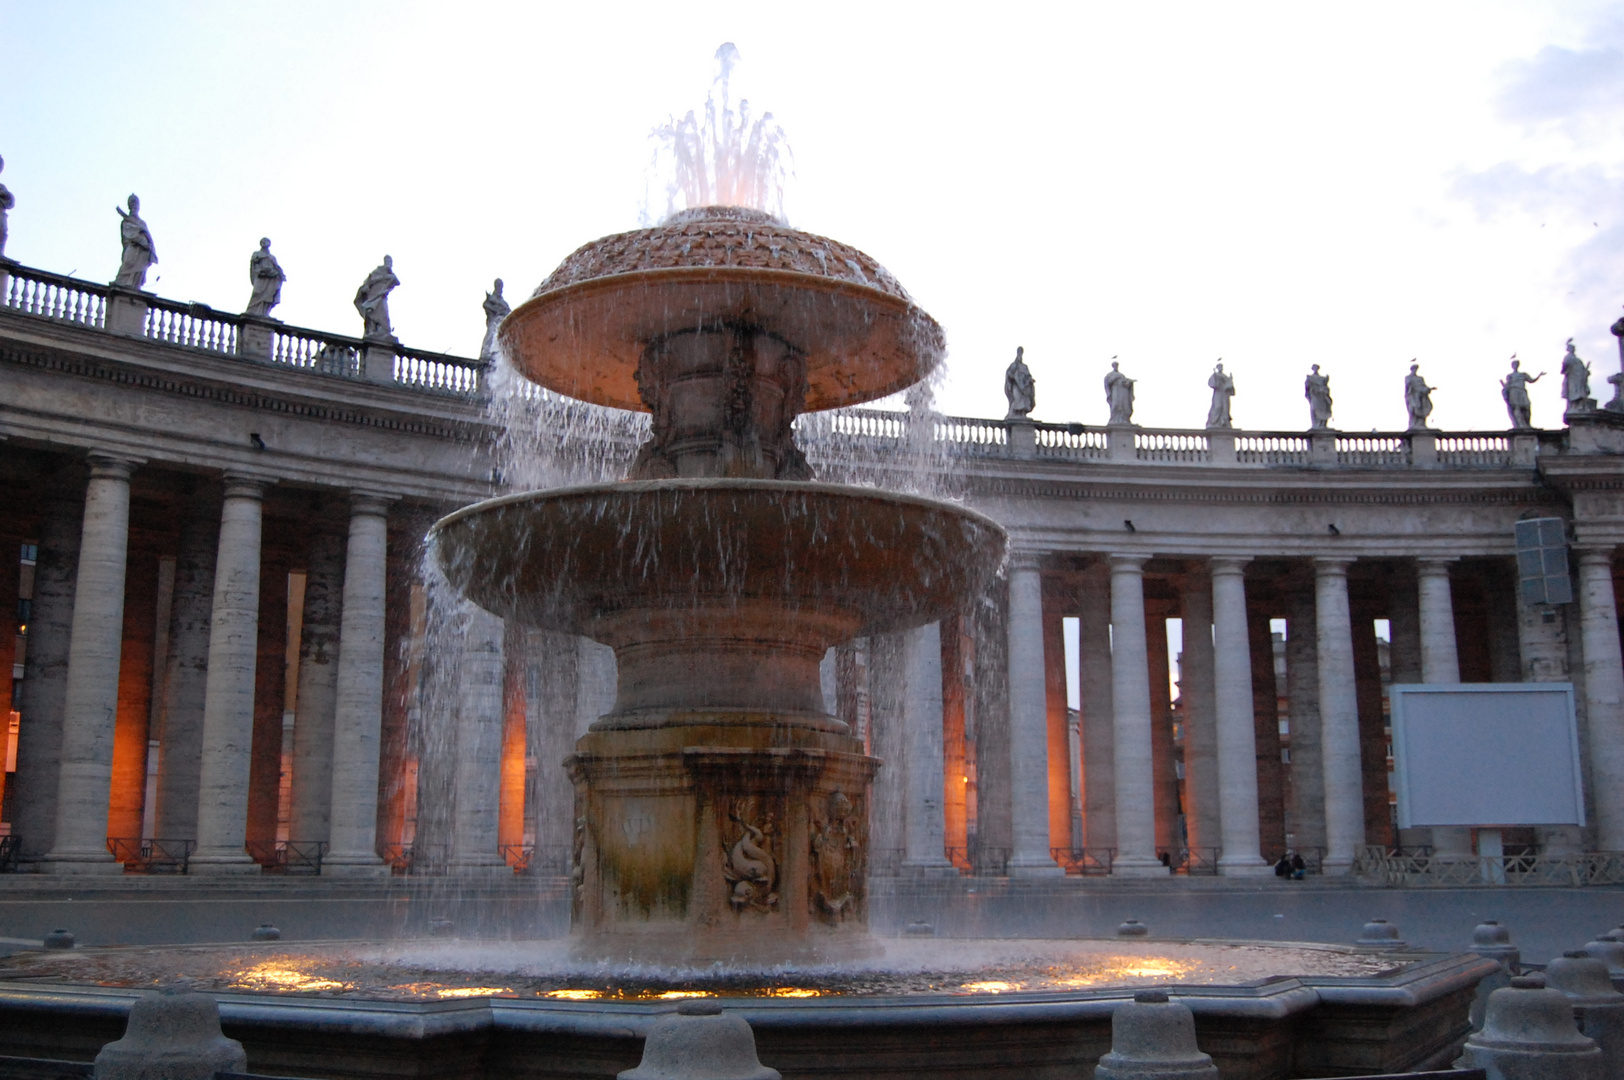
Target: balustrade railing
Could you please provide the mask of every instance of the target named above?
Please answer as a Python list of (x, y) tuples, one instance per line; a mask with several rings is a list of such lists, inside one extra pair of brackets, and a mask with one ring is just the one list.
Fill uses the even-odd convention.
[(1236, 433), (1236, 455), (1238, 463), (1271, 466), (1291, 466), (1308, 465), (1310, 457), (1310, 442), (1307, 436), (1300, 435), (1267, 433), (1249, 434)]
[(1135, 433), (1135, 450), (1137, 459), (1144, 461), (1191, 463), (1210, 461), (1210, 448), (1207, 436), (1187, 433), (1140, 431)]
[(1089, 429), (1080, 424), (1061, 425), (1040, 423), (1035, 425), (1035, 455), (1040, 458), (1068, 460), (1093, 460), (1107, 458), (1108, 448), (1106, 433), (1101, 429)]
[(394, 381), (402, 385), (466, 396), (474, 396), (482, 393), (484, 365), (478, 362), (448, 355), (407, 348), (397, 348), (394, 366)]
[(1349, 436), (1337, 435), (1335, 439), (1337, 464), (1358, 467), (1402, 467), (1410, 464), (1410, 450), (1407, 438), (1402, 435), (1389, 435)]
[(1512, 453), (1511, 440), (1504, 436), (1453, 435), (1449, 436), (1439, 436), (1436, 441), (1437, 458), (1440, 465), (1458, 467), (1504, 467), (1512, 464)]
[(1008, 451), (1008, 430), (1001, 421), (976, 418), (952, 417), (936, 417), (935, 422), (935, 437), (937, 441), (951, 444), (957, 452), (972, 455), (1005, 455)]
[(183, 304), (161, 299), (149, 300), (144, 335), (150, 339), (184, 347), (234, 355), (238, 352), (239, 316), (217, 312), (202, 303)]
[(9, 268), (0, 266), (0, 273), (9, 279), (7, 286), (0, 294), (0, 304), (7, 308), (24, 313), (101, 329), (106, 322), (107, 288), (65, 276), (13, 265)]
[(357, 378), (360, 374), (360, 340), (322, 334), (290, 327), (277, 327), (273, 334), (270, 359), (272, 363), (348, 378)]

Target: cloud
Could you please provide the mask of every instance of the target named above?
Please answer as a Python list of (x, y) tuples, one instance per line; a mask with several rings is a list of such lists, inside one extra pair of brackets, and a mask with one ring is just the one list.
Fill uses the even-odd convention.
[(1576, 219), (1600, 220), (1601, 215), (1611, 216), (1624, 201), (1624, 180), (1598, 165), (1572, 166), (1555, 164), (1532, 170), (1509, 162), (1502, 162), (1483, 171), (1457, 171), (1449, 188), (1453, 196), (1466, 202), (1483, 218), (1491, 218), (1508, 211), (1516, 211), (1538, 216), (1556, 213)]
[(1532, 57), (1508, 64), (1501, 74), (1502, 86), (1495, 103), (1501, 118), (1530, 127), (1552, 124), (1577, 139), (1596, 122), (1617, 130), (1624, 104), (1624, 22), (1614, 20), (1590, 30), (1588, 46), (1577, 48), (1547, 45)]

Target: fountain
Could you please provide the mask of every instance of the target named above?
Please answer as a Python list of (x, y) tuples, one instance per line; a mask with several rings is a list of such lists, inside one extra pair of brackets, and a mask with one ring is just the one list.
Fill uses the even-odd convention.
[(577, 790), (576, 887), (572, 918), (579, 956), (664, 963), (827, 961), (872, 953), (865, 913), (868, 790), (879, 763), (824, 705), (818, 667), (828, 649), (857, 635), (906, 629), (947, 615), (998, 567), (1005, 541), (998, 525), (961, 505), (817, 481), (793, 438), (797, 415), (883, 398), (926, 377), (945, 352), (941, 330), (878, 263), (853, 247), (787, 227), (764, 211), (729, 206), (682, 210), (658, 227), (602, 238), (573, 253), (502, 326), (502, 349), (519, 372), (552, 391), (591, 403), (651, 413), (651, 431), (623, 482), (528, 492), (469, 506), (436, 524), (431, 539), (447, 580), (484, 609), (533, 626), (590, 637), (614, 648), (620, 670), (615, 708), (595, 723), (567, 762)]

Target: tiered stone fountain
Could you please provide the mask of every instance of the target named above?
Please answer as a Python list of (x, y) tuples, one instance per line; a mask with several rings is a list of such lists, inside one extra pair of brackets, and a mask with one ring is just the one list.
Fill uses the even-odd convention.
[(941, 329), (876, 261), (852, 247), (789, 228), (761, 211), (712, 206), (681, 212), (658, 227), (605, 237), (574, 252), (502, 326), (501, 345), (518, 371), (553, 391), (596, 404), (650, 412), (653, 429), (624, 482), (528, 492), (470, 506), (437, 524), (433, 541), (447, 578), (477, 604), (507, 619), (593, 638), (614, 648), (619, 666), (617, 702), (579, 742), (568, 764), (578, 793), (573, 933), (582, 956), (667, 964), (836, 960), (873, 951), (865, 923), (869, 789), (879, 762), (824, 705), (818, 667), (827, 649), (860, 634), (903, 629), (943, 617), (997, 568), (1005, 545), (1001, 528), (972, 510), (932, 500), (817, 482), (793, 438), (795, 416), (881, 398), (925, 378), (945, 352)]

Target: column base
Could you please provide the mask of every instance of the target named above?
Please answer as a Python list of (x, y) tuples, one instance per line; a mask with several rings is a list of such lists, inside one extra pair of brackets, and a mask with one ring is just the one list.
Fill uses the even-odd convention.
[(1021, 878), (1064, 877), (1064, 871), (1052, 858), (1045, 856), (1013, 856), (1006, 865), (1006, 873), (1009, 878)]
[(257, 875), (263, 872), (261, 865), (245, 854), (239, 855), (191, 856), (188, 863), (188, 874), (196, 876), (236, 876)]
[(900, 866), (900, 876), (905, 877), (947, 878), (960, 876), (958, 868), (944, 857), (936, 860), (921, 860), (915, 861), (905, 860)]
[(1127, 856), (1114, 859), (1111, 868), (1111, 877), (1167, 878), (1172, 874), (1170, 868), (1158, 859), (1147, 856)]
[(326, 856), (322, 861), (321, 874), (325, 877), (367, 878), (390, 876), (391, 868), (375, 855), (369, 858), (364, 855)]
[(1265, 877), (1274, 875), (1274, 867), (1259, 856), (1243, 857), (1228, 861), (1221, 855), (1218, 862), (1218, 871), (1221, 876), (1234, 877)]
[(503, 860), (497, 859), (492, 862), (481, 861), (454, 862), (448, 866), (448, 876), (467, 878), (493, 878), (502, 876), (511, 877), (515, 876), (511, 868)]
[(98, 876), (123, 875), (125, 868), (121, 862), (114, 861), (110, 854), (104, 851), (98, 855), (94, 853), (48, 853), (37, 865), (39, 873), (58, 875)]
[(1322, 876), (1346, 876), (1351, 873), (1354, 860), (1350, 857), (1328, 857), (1322, 859)]

